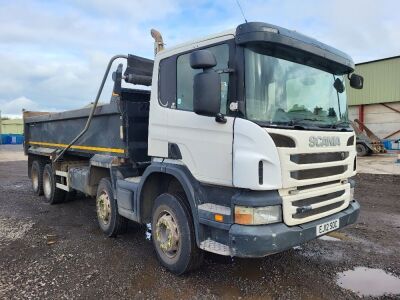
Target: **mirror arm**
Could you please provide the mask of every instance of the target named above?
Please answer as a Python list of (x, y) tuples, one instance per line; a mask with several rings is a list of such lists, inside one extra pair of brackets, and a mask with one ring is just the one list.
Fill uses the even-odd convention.
[(219, 123), (223, 124), (227, 123), (227, 119), (225, 117), (222, 113), (218, 113), (215, 117), (215, 121)]
[(245, 115), (245, 102), (243, 101), (238, 101), (238, 110), (244, 117)]

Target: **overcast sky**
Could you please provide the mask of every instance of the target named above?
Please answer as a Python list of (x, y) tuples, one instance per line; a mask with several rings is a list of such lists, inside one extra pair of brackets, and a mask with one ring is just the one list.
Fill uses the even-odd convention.
[[(94, 99), (108, 59), (115, 54), (134, 54), (152, 58), (153, 54), (153, 41), (149, 33), (151, 28), (156, 28), (162, 33), (167, 47), (186, 40), (233, 28), (244, 21), (234, 0), (219, 1), (185, 0), (162, 0), (112, 1), (102, 0), (38, 1), (0, 0), (0, 108), (2, 115), (17, 116), (23, 108), (30, 110), (56, 111), (82, 107)], [(247, 0), (240, 1), (248, 21), (261, 21), (296, 30), (333, 46), (351, 55), (356, 63), (392, 56), (400, 55), (400, 1), (339, 0), (317, 1), (273, 0), (269, 1)], [(110, 91), (106, 90), (103, 96), (103, 101), (109, 101)]]

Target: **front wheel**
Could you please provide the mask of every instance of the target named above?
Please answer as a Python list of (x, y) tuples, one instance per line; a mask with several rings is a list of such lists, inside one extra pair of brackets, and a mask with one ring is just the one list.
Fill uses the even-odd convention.
[(179, 275), (192, 270), (199, 266), (203, 259), (203, 252), (197, 247), (195, 237), (193, 222), (189, 209), (186, 207), (183, 201), (179, 196), (166, 193), (156, 198), (153, 210), (152, 221), (153, 243), (160, 263), (170, 271), (175, 274)]
[(110, 237), (114, 237), (126, 231), (127, 227), (127, 219), (119, 215), (116, 200), (114, 199), (112, 186), (110, 178), (102, 178), (99, 183), (97, 192), (96, 203), (97, 218), (100, 227), (105, 234)]

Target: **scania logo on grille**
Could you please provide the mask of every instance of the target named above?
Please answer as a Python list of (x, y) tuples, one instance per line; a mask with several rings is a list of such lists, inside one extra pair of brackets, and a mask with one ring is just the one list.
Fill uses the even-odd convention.
[(325, 136), (310, 136), (309, 139), (309, 146), (312, 147), (325, 147), (336, 146), (340, 146), (340, 138), (336, 136), (329, 137)]

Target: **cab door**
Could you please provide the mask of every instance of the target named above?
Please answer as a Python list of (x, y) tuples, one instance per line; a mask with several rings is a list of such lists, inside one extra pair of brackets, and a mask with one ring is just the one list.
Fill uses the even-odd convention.
[[(176, 96), (170, 107), (167, 111), (167, 131), (169, 157), (180, 160), (190, 171), (197, 180), (205, 183), (232, 186), (232, 158), (233, 126), (234, 118), (228, 115), (230, 73), (221, 73), (221, 108), (220, 112), (225, 115), (226, 123), (220, 123), (216, 121), (214, 117), (209, 117), (197, 115), (193, 111), (193, 81), (194, 75), (201, 71), (190, 68), (190, 55), (193, 50), (176, 56)], [(202, 49), (207, 49), (215, 55), (217, 62), (216, 70), (226, 70), (230, 65), (230, 55), (233, 47), (227, 42), (220, 42), (206, 47), (197, 48), (194, 50)]]

